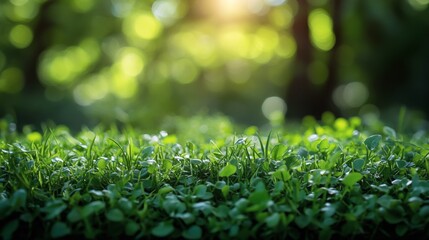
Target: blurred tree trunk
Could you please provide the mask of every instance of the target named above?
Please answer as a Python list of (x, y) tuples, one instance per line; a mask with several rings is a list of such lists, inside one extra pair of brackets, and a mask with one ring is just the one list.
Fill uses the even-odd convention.
[(40, 92), (44, 89), (40, 81), (38, 74), (38, 65), (40, 58), (41, 54), (46, 50), (48, 45), (47, 40), (47, 34), (51, 25), (48, 12), (50, 7), (54, 2), (53, 0), (49, 0), (42, 3), (39, 9), (38, 17), (34, 21), (34, 39), (30, 47), (27, 59), (26, 59), (24, 67), (25, 73), (25, 86), (24, 91), (29, 92)]
[(311, 114), (313, 112), (312, 107), (313, 109), (314, 94), (312, 90), (311, 83), (308, 77), (307, 69), (312, 60), (312, 56), (313, 48), (310, 41), (309, 27), (308, 25), (309, 5), (307, 0), (298, 1), (299, 7), (293, 23), (292, 30), (294, 36), (297, 44), (297, 48), (294, 66), (294, 76), (290, 85), (289, 85), (287, 90), (286, 101), (288, 105), (288, 114), (292, 117), (302, 117), (307, 114)]
[(308, 17), (311, 10), (307, 0), (301, 0), (299, 3), (299, 9), (297, 15), (295, 16), (294, 23), (292, 28), (293, 34), (297, 43), (297, 50), (295, 60), (294, 77), (287, 90), (286, 101), (288, 105), (288, 115), (293, 118), (301, 118), (307, 115), (312, 115), (318, 118), (326, 111), (330, 111), (336, 114), (338, 114), (336, 109), (332, 102), (332, 94), (335, 87), (338, 82), (338, 73), (336, 69), (338, 68), (338, 47), (341, 41), (340, 17), (341, 11), (341, 0), (332, 0), (331, 15), (333, 22), (333, 31), (336, 38), (336, 42), (334, 46), (331, 50), (327, 65), (329, 72), (328, 77), (323, 86), (317, 86), (312, 83), (308, 76), (308, 68), (313, 60), (313, 54), (315, 50), (312, 45), (310, 39), (310, 30), (308, 24)]
[(339, 48), (343, 42), (341, 21), (342, 23), (341, 15), (343, 11), (342, 7), (343, 3), (343, 0), (332, 0), (331, 12), (331, 16), (333, 24), (333, 32), (335, 36), (335, 43), (333, 47), (330, 51), (330, 55), (328, 65), (328, 71), (329, 71), (327, 80), (323, 87), (322, 95), (323, 94), (325, 95), (323, 99), (323, 105), (324, 111), (331, 111), (336, 115), (340, 114), (332, 99), (333, 92), (340, 81), (339, 77), (339, 73), (338, 69), (340, 68), (339, 63)]

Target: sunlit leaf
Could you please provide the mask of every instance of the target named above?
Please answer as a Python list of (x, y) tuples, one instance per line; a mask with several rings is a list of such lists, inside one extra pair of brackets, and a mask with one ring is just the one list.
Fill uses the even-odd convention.
[(357, 172), (351, 172), (353, 173), (349, 173), (343, 180), (343, 184), (349, 187), (351, 187), (352, 186), (363, 178), (362, 174), (361, 174)]
[(228, 164), (219, 171), (219, 176), (222, 177), (228, 177), (232, 175), (236, 172), (237, 169), (236, 166), (233, 165), (228, 163)]

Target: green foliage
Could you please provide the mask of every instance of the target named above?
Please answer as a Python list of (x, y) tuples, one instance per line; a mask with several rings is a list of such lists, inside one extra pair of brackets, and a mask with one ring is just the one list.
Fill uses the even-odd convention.
[(232, 135), (232, 124), (208, 137), (197, 131), (190, 137), (190, 132), (177, 126), (176, 135), (168, 135), (165, 131), (152, 135), (129, 129), (121, 131), (114, 127), (108, 129), (99, 127), (73, 134), (63, 127), (52, 128), (40, 134), (38, 140), (21, 133), (0, 132), (0, 236), (5, 239), (60, 238), (104, 238), (115, 239), (132, 238), (139, 239), (162, 238), (191, 239), (272, 238), (307, 239), (320, 238), (409, 238), (415, 236), (429, 237), (427, 229), (429, 216), (429, 144), (427, 135), (415, 135), (411, 138), (386, 127), (376, 130), (361, 125), (353, 118), (328, 121), (324, 126), (315, 122), (305, 128), (277, 129), (270, 134), (258, 133), (258, 129), (246, 130), (244, 134)]
[(235, 173), (237, 168), (233, 165), (228, 163), (228, 164), (219, 171), (219, 176), (222, 177), (228, 177)]

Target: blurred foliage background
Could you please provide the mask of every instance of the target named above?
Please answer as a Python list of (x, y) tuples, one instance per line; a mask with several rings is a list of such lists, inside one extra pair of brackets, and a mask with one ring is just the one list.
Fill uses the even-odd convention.
[(200, 113), (208, 114), (220, 112), (243, 124), (262, 124), (268, 120), (299, 119), (308, 114), (319, 118), (323, 112), (329, 111), (339, 116), (361, 115), (364, 121), (373, 121), (381, 115), (396, 118), (398, 106), (405, 106), (424, 119), (429, 112), (429, 105), (426, 100), (429, 92), (429, 0), (186, 0), (1, 0), (0, 6), (0, 115), (16, 118), (20, 124), (35, 124), (49, 120), (75, 127), (100, 123), (122, 122), (145, 127), (155, 127), (168, 116), (175, 115), (188, 116)]

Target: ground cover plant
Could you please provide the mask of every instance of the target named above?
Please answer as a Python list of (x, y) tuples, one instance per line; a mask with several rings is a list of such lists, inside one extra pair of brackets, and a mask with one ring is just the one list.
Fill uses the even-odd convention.
[(330, 118), (321, 123), (308, 119), (292, 130), (281, 128), (259, 132), (256, 126), (237, 132), (231, 123), (222, 118), (210, 121), (189, 121), (155, 134), (148, 134), (131, 128), (99, 127), (72, 134), (65, 126), (45, 127), (43, 131), (33, 131), (30, 127), (16, 133), (13, 124), (3, 120), (0, 125), (0, 233), (3, 239), (39, 238), (114, 238), (147, 239), (166, 238), (209, 239), (250, 238), (293, 239), (368, 238), (372, 239), (429, 238), (429, 140), (427, 134), (419, 132), (413, 135), (404, 135), (387, 126), (368, 127), (363, 125), (359, 118)]

